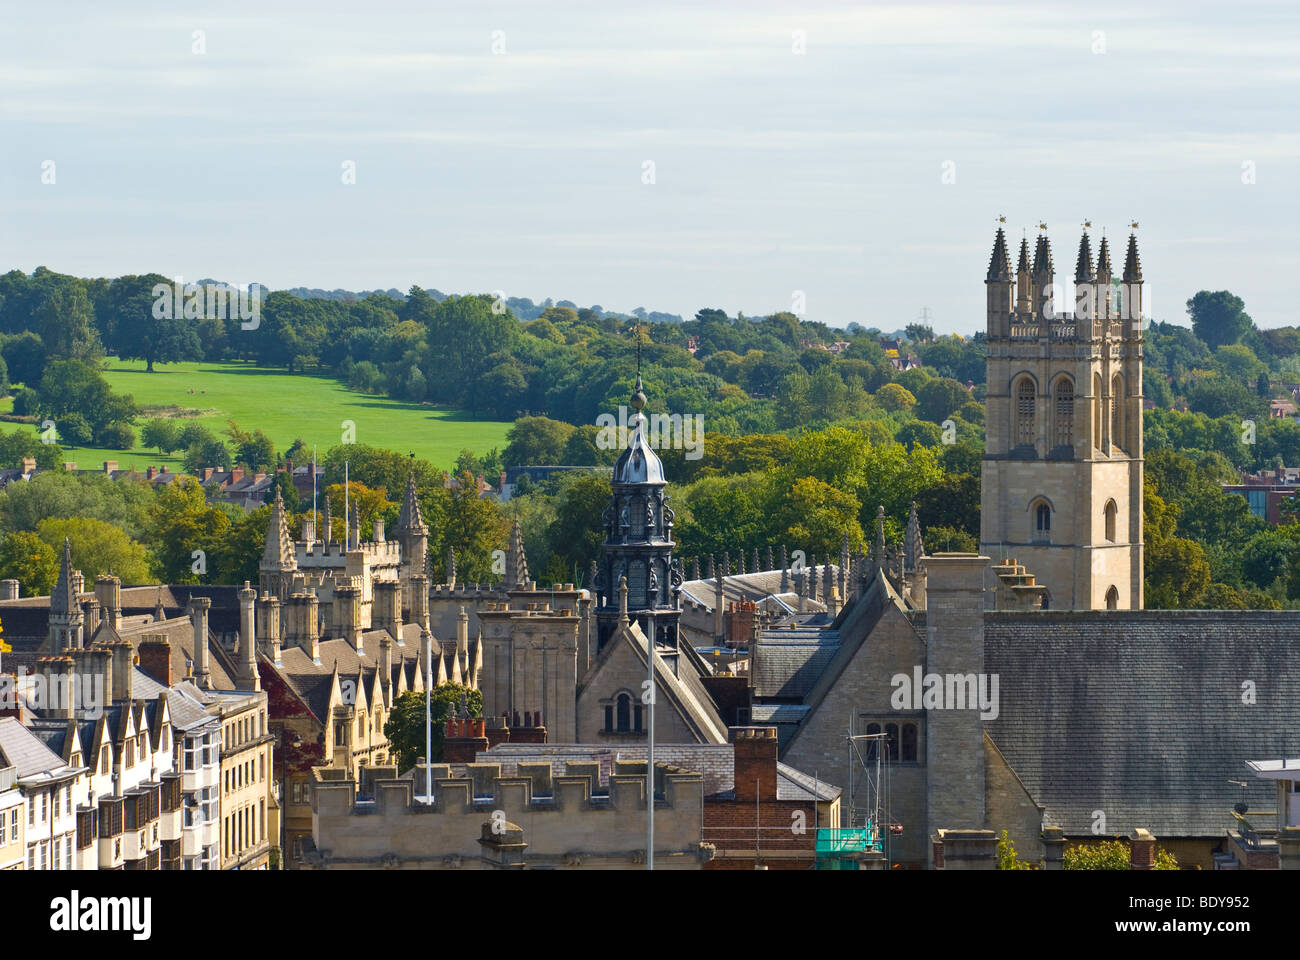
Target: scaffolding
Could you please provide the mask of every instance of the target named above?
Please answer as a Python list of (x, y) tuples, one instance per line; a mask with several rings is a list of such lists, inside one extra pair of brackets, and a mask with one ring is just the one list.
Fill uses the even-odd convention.
[[(863, 860), (881, 858), (888, 864), (891, 854), (891, 837), (901, 831), (890, 815), (890, 769), (888, 753), (888, 733), (854, 734), (851, 717), (846, 739), (847, 767), (847, 805), (842, 828), (818, 828), (816, 847), (817, 869), (861, 869)], [(858, 806), (859, 795), (864, 795), (865, 802)]]

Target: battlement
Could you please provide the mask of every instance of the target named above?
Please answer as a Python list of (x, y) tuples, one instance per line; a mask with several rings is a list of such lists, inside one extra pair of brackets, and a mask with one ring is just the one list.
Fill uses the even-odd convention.
[[(550, 761), (517, 761), (513, 764), (513, 772), (504, 773), (501, 763), (433, 764), (431, 768), (433, 805), (425, 804), (424, 767), (419, 764), (409, 777), (374, 781), (374, 799), (357, 799), (356, 783), (339, 769), (318, 767), (312, 769), (313, 811), (320, 817), (353, 817), (433, 814), (482, 820), (485, 812), (500, 810), (508, 817), (527, 813), (560, 815), (577, 811), (605, 812), (645, 810), (646, 804), (645, 761), (616, 761), (614, 773), (602, 784), (599, 764), (594, 761), (566, 761), (558, 775)], [(666, 763), (655, 763), (656, 806), (697, 812), (703, 797), (703, 775)]]
[(361, 551), (371, 566), (383, 566), (400, 564), (402, 560), (401, 543), (395, 540), (377, 541), (365, 541), (348, 549), (340, 542), (325, 542), (317, 540), (309, 542), (300, 541), (294, 542), (294, 556), (299, 567), (335, 567), (346, 566), (348, 553)]

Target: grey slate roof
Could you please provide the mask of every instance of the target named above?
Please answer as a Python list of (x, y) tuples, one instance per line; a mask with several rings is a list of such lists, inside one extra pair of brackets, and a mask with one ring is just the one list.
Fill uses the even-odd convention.
[(21, 778), (47, 771), (53, 772), (64, 769), (66, 765), (60, 756), (54, 752), (39, 738), (23, 727), (15, 717), (0, 718), (0, 749), (14, 768), (17, 776)]
[(811, 800), (815, 798), (822, 802), (831, 802), (843, 793), (842, 788), (834, 786), (813, 776), (809, 776), (782, 762), (777, 763), (777, 800)]
[[(1249, 781), (1245, 798), (1254, 809), (1274, 809), (1272, 785), (1247, 775), (1246, 759), (1297, 755), (1300, 750), (1300, 614), (1284, 611), (1092, 611), (1088, 612), (990, 613), (985, 618), (986, 671), (999, 676), (1001, 713), (984, 728), (1036, 801), (1045, 807), (1045, 819), (1072, 834), (1090, 834), (1096, 810), (1105, 812), (1107, 835), (1145, 826), (1158, 836), (1219, 837), (1232, 823), (1230, 809), (1244, 794), (1229, 778)], [(1242, 703), (1244, 681), (1255, 683), (1255, 705)]]

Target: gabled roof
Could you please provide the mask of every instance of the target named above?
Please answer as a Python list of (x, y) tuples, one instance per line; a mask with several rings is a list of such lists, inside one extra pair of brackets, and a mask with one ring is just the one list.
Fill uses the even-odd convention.
[[(703, 743), (726, 743), (728, 738), (727, 726), (722, 720), (715, 703), (699, 677), (707, 668), (693, 650), (688, 647), (679, 651), (675, 657), (676, 673), (662, 653), (656, 659), (656, 688), (660, 698), (657, 702), (671, 705)], [(580, 682), (580, 690), (588, 688), (598, 681), (603, 667), (615, 657), (629, 653), (642, 665), (646, 665), (648, 642), (637, 621), (621, 623)]]
[(65, 770), (67, 766), (62, 758), (13, 717), (0, 717), (0, 750), (15, 769), (16, 775), (19, 779), (45, 772), (53, 773)]

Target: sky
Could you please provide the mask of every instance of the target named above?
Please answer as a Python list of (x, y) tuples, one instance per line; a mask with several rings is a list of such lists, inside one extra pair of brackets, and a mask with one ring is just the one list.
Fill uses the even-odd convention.
[(632, 2), (269, 2), (13, 4), (0, 22), (0, 271), (40, 266), (86, 277), (146, 272), (286, 287), (486, 292), (691, 315), (703, 306), (758, 315), (800, 307), (806, 319), (892, 330), (925, 316), (940, 334), (983, 328), (983, 280), (999, 216), (1014, 242), (1046, 221), (1058, 271), (1071, 274), (1083, 221), (1119, 240), (1136, 219), (1148, 300), (1157, 318), (1186, 324), (1185, 301), (1199, 289), (1231, 289), (1262, 328), (1300, 322), (1300, 5), (1293, 2), (994, 3)]

